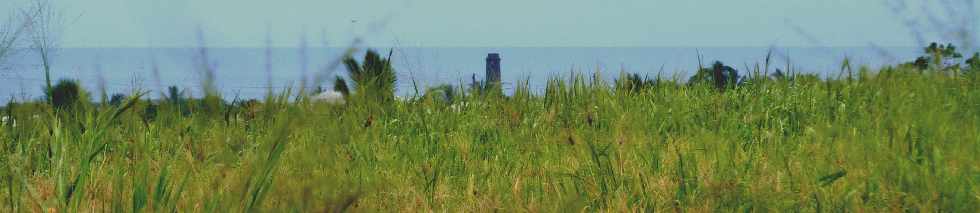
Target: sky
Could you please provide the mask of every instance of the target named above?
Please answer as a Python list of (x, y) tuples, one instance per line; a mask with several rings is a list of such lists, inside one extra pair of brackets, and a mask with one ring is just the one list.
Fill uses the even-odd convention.
[[(198, 45), (197, 32), (201, 32), (207, 45), (229, 47), (298, 46), (305, 37), (309, 45), (346, 46), (358, 37), (368, 46), (411, 46), (434, 47), (491, 46), (496, 47), (557, 46), (590, 47), (628, 46), (632, 47), (753, 46), (915, 46), (917, 41), (903, 20), (914, 15), (916, 11), (897, 11), (883, 0), (311, 0), (288, 0), (266, 1), (240, 0), (52, 0), (65, 19), (60, 44), (65, 47), (184, 47)], [(0, 15), (22, 7), (27, 0), (14, 0), (0, 3)]]

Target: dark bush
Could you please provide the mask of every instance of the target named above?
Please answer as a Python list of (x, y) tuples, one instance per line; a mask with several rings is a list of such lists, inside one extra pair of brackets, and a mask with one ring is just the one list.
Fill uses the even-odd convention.
[(166, 100), (170, 103), (173, 104), (178, 105), (182, 105), (186, 102), (185, 97), (185, 92), (184, 90), (180, 90), (178, 87), (174, 86), (170, 86), (167, 91), (168, 91), (165, 95)]
[(719, 61), (715, 61), (711, 68), (702, 68), (693, 76), (689, 79), (688, 83), (693, 85), (698, 84), (709, 84), (714, 85), (717, 89), (722, 90), (728, 87), (731, 87), (737, 84), (739, 79), (738, 71), (731, 67), (725, 65)]
[(965, 62), (967, 66), (967, 71), (971, 72), (975, 72), (980, 71), (980, 53), (974, 53), (974, 55), (965, 61)]
[(121, 105), (123, 101), (127, 98), (126, 95), (117, 93), (117, 94), (112, 95), (108, 103), (112, 106), (117, 106)]
[(80, 87), (77, 81), (73, 80), (66, 79), (62, 79), (48, 91), (48, 99), (54, 108), (64, 110), (68, 110), (74, 108), (84, 96), (84, 92)]

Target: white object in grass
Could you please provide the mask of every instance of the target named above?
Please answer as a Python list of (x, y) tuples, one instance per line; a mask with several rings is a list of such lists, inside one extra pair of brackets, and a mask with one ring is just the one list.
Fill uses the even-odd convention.
[(1, 125), (4, 126), (11, 125), (12, 127), (16, 127), (16, 120), (9, 116), (3, 116), (0, 122)]
[(321, 93), (320, 93), (311, 97), (311, 99), (315, 102), (321, 102), (335, 104), (344, 104), (345, 102), (343, 95), (343, 94), (340, 93), (335, 91), (326, 91)]

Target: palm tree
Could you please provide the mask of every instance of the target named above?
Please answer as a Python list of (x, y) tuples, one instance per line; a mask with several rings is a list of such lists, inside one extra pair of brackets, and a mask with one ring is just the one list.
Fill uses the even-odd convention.
[(731, 67), (725, 65), (719, 61), (715, 61), (711, 68), (702, 68), (693, 76), (688, 81), (689, 84), (713, 84), (717, 89), (722, 90), (728, 87), (733, 86), (738, 83), (739, 78), (738, 71)]
[(924, 70), (929, 68), (946, 69), (955, 67), (955, 61), (963, 57), (961, 54), (956, 51), (956, 47), (952, 44), (943, 45), (933, 42), (928, 47), (923, 48), (924, 56), (917, 57), (915, 61), (911, 63), (915, 67)]
[(341, 93), (346, 97), (350, 97), (352, 92), (356, 92), (363, 97), (383, 102), (389, 101), (394, 99), (396, 77), (395, 72), (390, 62), (391, 52), (389, 52), (388, 58), (382, 58), (378, 53), (373, 50), (368, 50), (363, 60), (363, 64), (359, 64), (353, 57), (348, 56), (344, 58), (343, 62), (346, 67), (350, 81), (348, 81), (342, 77), (337, 76), (334, 83), (334, 90)]

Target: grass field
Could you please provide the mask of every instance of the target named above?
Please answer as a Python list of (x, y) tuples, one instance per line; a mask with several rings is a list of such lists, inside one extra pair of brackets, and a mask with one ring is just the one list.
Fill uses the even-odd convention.
[(352, 96), (344, 105), (315, 103), (285, 92), (260, 101), (223, 104), (215, 97), (154, 105), (137, 95), (117, 105), (82, 103), (69, 110), (55, 109), (42, 102), (9, 104), (2, 113), (9, 118), (0, 132), (0, 211), (7, 212), (141, 212), (190, 212), (431, 211), (446, 212), (659, 211), (918, 212), (971, 212), (980, 209), (980, 82), (978, 74), (903, 68), (856, 72), (852, 78), (826, 80), (801, 74), (779, 79), (757, 76), (723, 93), (710, 85), (688, 85), (675, 80), (662, 80), (637, 90), (623, 89), (614, 82), (592, 81), (591, 75), (552, 80), (544, 91), (532, 92), (522, 85), (510, 96), (458, 93), (452, 102), (434, 95), (380, 103)]

